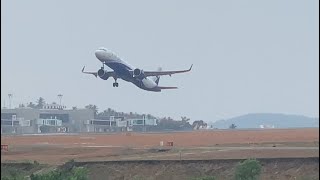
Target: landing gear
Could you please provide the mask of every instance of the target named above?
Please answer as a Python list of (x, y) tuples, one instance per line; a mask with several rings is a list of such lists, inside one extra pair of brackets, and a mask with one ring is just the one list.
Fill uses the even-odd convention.
[(117, 82), (117, 78), (114, 78), (115, 82), (113, 83), (113, 87), (118, 87), (119, 84)]

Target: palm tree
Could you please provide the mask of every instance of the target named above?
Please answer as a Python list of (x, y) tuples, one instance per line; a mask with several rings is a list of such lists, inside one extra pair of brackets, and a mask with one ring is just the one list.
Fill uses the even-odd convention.
[(96, 117), (98, 113), (98, 107), (95, 105), (90, 104), (84, 107), (87, 109), (92, 109), (94, 113), (94, 117)]
[(45, 105), (45, 101), (44, 98), (40, 97), (37, 101), (37, 103), (35, 107), (38, 109), (44, 108), (42, 107)]
[(235, 129), (237, 126), (234, 124), (232, 124), (228, 127), (231, 129)]
[(26, 106), (34, 109), (36, 108), (36, 105), (31, 102)]
[(181, 122), (183, 126), (183, 127), (187, 128), (191, 128), (193, 126), (189, 123), (190, 119), (191, 118), (187, 118), (186, 116), (182, 117), (181, 118)]
[(197, 120), (193, 122), (192, 127), (195, 129), (199, 129), (200, 127), (204, 128), (207, 127), (207, 123), (206, 123), (202, 120)]
[(186, 123), (191, 119), (186, 117), (186, 116), (182, 117), (181, 116), (181, 121), (184, 123)]

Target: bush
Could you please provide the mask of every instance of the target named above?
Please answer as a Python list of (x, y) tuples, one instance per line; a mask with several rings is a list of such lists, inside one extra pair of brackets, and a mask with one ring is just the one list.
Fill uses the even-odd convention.
[(307, 177), (303, 176), (304, 177), (298, 177), (295, 179), (300, 180), (312, 180), (312, 178), (311, 177)]
[(200, 177), (193, 179), (196, 180), (215, 180), (217, 179), (213, 176), (203, 176), (205, 177)]
[[(25, 180), (26, 178), (24, 177), (22, 172), (16, 169), (12, 168), (6, 168), (6, 169), (2, 167), (1, 168), (1, 180)], [(7, 172), (4, 172), (5, 171)]]
[(35, 166), (39, 166), (40, 164), (38, 161), (34, 160), (33, 165)]
[(259, 177), (261, 173), (262, 167), (259, 161), (258, 161), (254, 159), (247, 159), (241, 163), (236, 167), (235, 178), (237, 180), (257, 180)]
[(73, 167), (71, 171), (58, 170), (52, 171), (46, 174), (40, 174), (36, 175), (32, 174), (30, 177), (31, 180), (69, 180), (87, 180), (88, 178), (87, 173), (87, 169), (86, 169), (82, 167)]
[(23, 178), (25, 177), (18, 175), (20, 176), (9, 176), (1, 177), (1, 180), (26, 180), (26, 178)]

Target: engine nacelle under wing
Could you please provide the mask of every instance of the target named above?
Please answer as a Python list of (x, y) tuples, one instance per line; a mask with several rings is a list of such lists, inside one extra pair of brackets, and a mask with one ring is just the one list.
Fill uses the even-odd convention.
[(144, 74), (143, 70), (142, 70), (138, 68), (137, 68), (135, 69), (134, 69), (133, 73), (133, 77), (141, 80), (145, 78), (145, 74)]
[(99, 69), (97, 73), (100, 78), (104, 80), (106, 80), (110, 77), (106, 70), (100, 69)]

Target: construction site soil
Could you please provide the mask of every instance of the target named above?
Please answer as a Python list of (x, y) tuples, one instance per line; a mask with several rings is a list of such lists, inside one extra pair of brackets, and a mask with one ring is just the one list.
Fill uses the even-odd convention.
[[(79, 161), (116, 160), (125, 160), (164, 159), (180, 159), (180, 154), (182, 159), (228, 159), (247, 158), (252, 157), (256, 158), (279, 157), (311, 157), (318, 156), (319, 148), (319, 128), (307, 128), (303, 129), (285, 129), (255, 130), (222, 130), (200, 131), (164, 133), (129, 133), (107, 134), (72, 134), (50, 135), (37, 135), (1, 136), (1, 143), (9, 145), (9, 152), (1, 151), (1, 161), (18, 162), (35, 161), (48, 164), (62, 164), (71, 159)], [(173, 146), (166, 146), (166, 142), (173, 142)], [(162, 140), (165, 146), (159, 145)]]

